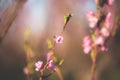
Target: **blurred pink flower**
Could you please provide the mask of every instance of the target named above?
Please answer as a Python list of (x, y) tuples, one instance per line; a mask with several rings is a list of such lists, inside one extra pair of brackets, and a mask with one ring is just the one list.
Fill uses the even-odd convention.
[(57, 44), (58, 43), (63, 43), (63, 37), (61, 36), (57, 36), (55, 40)]
[(51, 60), (53, 56), (53, 54), (51, 53), (47, 53), (47, 57), (46, 55), (47, 59), (47, 61)]
[(92, 47), (91, 46), (87, 46), (85, 47), (84, 48), (84, 53), (87, 54), (92, 50)]
[(92, 45), (92, 40), (90, 36), (85, 36), (83, 42), (84, 53), (87, 54), (91, 51), (92, 47), (91, 43)]
[(109, 49), (107, 47), (103, 46), (101, 47), (101, 51), (107, 51)]
[(98, 3), (98, 1), (100, 0), (94, 0), (97, 5)]
[(96, 17), (94, 12), (91, 11), (87, 13), (87, 16), (89, 23), (90, 28), (94, 28), (96, 25), (98, 21), (98, 18)]
[(88, 19), (90, 17), (96, 16), (94, 15), (96, 14), (92, 11), (89, 11), (87, 14)]
[(102, 36), (98, 36), (98, 38), (97, 36), (94, 42), (95, 45), (103, 45), (104, 43), (104, 38)]
[(36, 71), (40, 71), (41, 70), (43, 65), (43, 61), (39, 61), (35, 63), (35, 69)]
[(105, 27), (108, 29), (110, 29), (111, 24), (110, 20), (111, 22), (111, 12), (110, 12), (106, 15), (105, 22)]
[(111, 34), (110, 33), (106, 27), (103, 27), (100, 31), (101, 35), (105, 37), (107, 37)]
[(85, 36), (83, 42), (84, 43), (83, 46), (86, 46), (91, 44), (92, 40), (90, 36)]
[(24, 74), (28, 75), (29, 74), (29, 70), (28, 67), (25, 67), (23, 70)]
[(55, 70), (55, 64), (54, 66), (53, 60), (50, 60), (48, 64), (47, 68), (53, 71)]
[(115, 0), (108, 0), (108, 5), (111, 5), (109, 6), (113, 5), (114, 1)]

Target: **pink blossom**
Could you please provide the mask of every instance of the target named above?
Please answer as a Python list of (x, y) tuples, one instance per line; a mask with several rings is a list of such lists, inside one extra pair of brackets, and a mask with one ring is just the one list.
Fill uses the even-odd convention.
[(111, 6), (114, 2), (114, 0), (108, 0), (108, 5), (110, 5)]
[(96, 17), (94, 12), (91, 11), (87, 13), (87, 16), (89, 23), (90, 28), (94, 28), (96, 25), (98, 21), (98, 18)]
[(106, 27), (103, 27), (100, 31), (100, 33), (103, 35), (101, 36), (108, 37), (110, 34), (108, 30)]
[(55, 64), (54, 66), (53, 60), (50, 60), (48, 64), (47, 68), (53, 71), (55, 70)]
[(51, 53), (47, 53), (47, 57), (46, 55), (47, 59), (47, 61), (51, 60), (53, 56), (53, 54)]
[(84, 41), (83, 47), (85, 47), (91, 45), (91, 41), (89, 40), (85, 42)]
[(91, 37), (89, 36), (85, 36), (83, 41), (85, 42), (91, 39)]
[(40, 71), (43, 65), (43, 62), (41, 61), (39, 61), (35, 63), (35, 69), (36, 71)]
[(89, 23), (90, 28), (94, 28), (96, 26), (97, 20), (94, 20)]
[(103, 45), (104, 43), (104, 38), (101, 36), (100, 36), (96, 38), (94, 42), (95, 45)]
[(97, 5), (98, 3), (98, 1), (100, 0), (94, 0)]
[(24, 73), (24, 74), (28, 75), (29, 74), (29, 70), (28, 67), (26, 67), (23, 69)]
[(111, 12), (110, 12), (106, 15), (105, 24), (105, 25), (107, 29), (110, 29), (111, 24), (110, 20), (111, 22)]
[(84, 53), (87, 54), (92, 50), (92, 47), (91, 46), (87, 46), (85, 47), (84, 48)]
[(87, 37), (84, 37), (83, 43), (84, 53), (87, 54), (91, 51), (92, 48), (91, 43), (92, 45), (92, 40), (90, 36), (85, 36)]
[(58, 43), (63, 43), (63, 37), (61, 36), (57, 36), (55, 40), (57, 44)]
[(84, 42), (83, 47), (90, 45), (92, 41), (90, 36), (86, 36), (85, 38), (84, 36), (83, 44)]
[(89, 18), (95, 16), (95, 13), (93, 11), (89, 11), (87, 14), (87, 18)]
[(106, 20), (109, 20), (111, 17), (111, 12), (109, 12), (106, 17)]
[(104, 46), (102, 46), (101, 49), (101, 51), (107, 51), (108, 49)]

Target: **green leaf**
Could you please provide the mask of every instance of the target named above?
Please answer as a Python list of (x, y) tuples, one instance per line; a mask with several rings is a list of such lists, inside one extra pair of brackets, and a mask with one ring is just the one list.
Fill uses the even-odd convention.
[(34, 69), (33, 64), (34, 66), (34, 61), (32, 60), (28, 62), (28, 68), (30, 72), (30, 74), (33, 74), (35, 70)]
[(94, 61), (95, 55), (94, 50), (93, 49), (90, 54), (92, 61)]
[(72, 14), (70, 13), (66, 16), (64, 16), (64, 20), (65, 26), (64, 24), (63, 31), (65, 29), (67, 24), (72, 16)]
[(55, 56), (53, 56), (53, 60), (56, 64), (58, 62), (58, 58)]
[(30, 35), (30, 29), (28, 28), (26, 28), (24, 34), (25, 38), (28, 38)]
[(67, 16), (64, 16), (64, 22), (65, 24), (67, 20)]
[(51, 40), (47, 39), (47, 42), (48, 48), (52, 48), (53, 46)]
[(62, 65), (64, 61), (64, 59), (62, 59), (59, 63), (59, 65)]
[(92, 32), (91, 36), (94, 41), (95, 38), (95, 34), (93, 33)]
[(70, 12), (68, 15), (64, 16), (64, 22), (67, 23), (70, 19), (72, 16), (72, 14)]

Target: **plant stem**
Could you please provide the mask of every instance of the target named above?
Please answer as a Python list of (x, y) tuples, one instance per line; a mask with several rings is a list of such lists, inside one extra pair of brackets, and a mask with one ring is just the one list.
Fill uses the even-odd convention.
[(60, 69), (58, 69), (60, 68), (56, 66), (56, 72), (60, 80), (63, 80), (63, 77)]
[(96, 65), (97, 53), (97, 47), (95, 47), (94, 52), (94, 59), (92, 61), (92, 69), (91, 76), (91, 80), (95, 80), (95, 77)]

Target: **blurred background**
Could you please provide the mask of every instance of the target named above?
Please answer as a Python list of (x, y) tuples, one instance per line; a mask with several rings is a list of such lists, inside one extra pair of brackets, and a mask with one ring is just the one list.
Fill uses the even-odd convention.
[[(90, 80), (91, 60), (89, 55), (84, 54), (82, 46), (82, 44), (84, 36), (89, 34), (89, 29), (88, 22), (86, 18), (86, 13), (89, 11), (96, 11), (96, 6), (94, 0), (0, 0), (0, 33), (3, 35), (0, 35), (0, 80), (26, 80), (26, 76), (23, 72), (23, 68), (27, 65), (26, 58), (26, 53), (24, 49), (24, 46), (26, 39), (24, 36), (25, 29), (29, 28), (30, 30), (30, 36), (28, 40), (33, 47), (39, 51), (39, 54), (38, 59), (40, 60), (42, 55), (43, 57), (48, 51), (48, 49), (46, 45), (46, 40), (48, 39), (52, 39), (54, 35), (56, 35), (60, 33), (64, 25), (64, 19), (63, 17), (69, 13), (70, 13), (74, 14), (67, 26), (63, 35), (64, 39), (64, 41), (62, 45), (57, 45), (55, 49), (55, 51), (59, 56), (65, 60), (62, 67), (62, 72), (64, 79), (65, 80)], [(115, 34), (109, 41), (109, 51), (105, 52), (99, 53), (97, 60), (97, 67), (96, 72), (97, 80), (120, 80), (120, 31), (119, 26)], [(113, 27), (115, 20), (116, 16), (120, 17), (119, 12), (120, 14), (120, 2), (119, 0), (115, 0), (115, 1), (114, 5), (109, 8), (106, 5), (105, 10), (108, 9), (113, 13)]]

